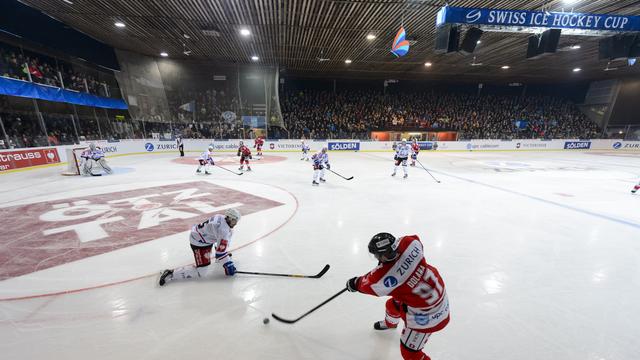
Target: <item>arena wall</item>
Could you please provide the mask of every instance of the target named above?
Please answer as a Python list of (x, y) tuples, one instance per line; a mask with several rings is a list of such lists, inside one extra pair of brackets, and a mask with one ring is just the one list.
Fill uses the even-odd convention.
[[(616, 152), (640, 152), (640, 141), (562, 139), (564, 140), (514, 140), (510, 141), (492, 140), (485, 140), (425, 142), (420, 142), (422, 148), (440, 152), (489, 151), (605, 151)], [(0, 150), (0, 173), (19, 171), (28, 169), (63, 165), (67, 162), (66, 149), (70, 147), (77, 147), (88, 146), (87, 144), (22, 149)], [(100, 141), (94, 142), (105, 151), (107, 158), (118, 156), (163, 154), (172, 153), (177, 154), (178, 150), (175, 141), (164, 141), (153, 139), (148, 140), (141, 139), (137, 140), (124, 140), (116, 142)], [(348, 151), (379, 152), (391, 152), (393, 143), (388, 141), (363, 141), (346, 139), (342, 140), (307, 141), (313, 151), (317, 151), (324, 146), (328, 147), (330, 152)], [(208, 140), (184, 139), (184, 146), (185, 152), (192, 153), (199, 153), (205, 150), (211, 143), (214, 147), (214, 152), (235, 152), (240, 140)], [(277, 141), (266, 141), (263, 147), (264, 153), (275, 152), (299, 152), (301, 148), (301, 140), (281, 140)], [(252, 146), (253, 140), (243, 140)]]

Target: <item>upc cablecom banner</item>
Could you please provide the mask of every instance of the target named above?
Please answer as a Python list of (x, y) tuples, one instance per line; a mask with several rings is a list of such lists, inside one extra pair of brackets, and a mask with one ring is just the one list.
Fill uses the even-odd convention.
[(48, 164), (59, 163), (60, 159), (56, 148), (50, 148), (48, 149), (34, 149), (14, 151), (6, 151), (0, 152), (0, 171), (16, 169)]

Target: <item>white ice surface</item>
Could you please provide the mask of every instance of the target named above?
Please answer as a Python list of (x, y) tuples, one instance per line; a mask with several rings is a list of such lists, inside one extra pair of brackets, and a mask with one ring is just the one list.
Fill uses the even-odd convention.
[[(207, 179), (216, 183), (249, 189), (248, 181), (281, 187), (297, 197), (298, 207), (292, 219), (276, 232), (233, 253), (238, 269), (294, 273), (315, 273), (328, 263), (332, 268), (321, 280), (240, 276), (230, 279), (218, 274), (208, 280), (177, 283), (159, 289), (156, 276), (76, 293), (0, 302), (0, 359), (399, 359), (398, 331), (375, 332), (372, 323), (383, 318), (385, 300), (348, 292), (293, 326), (275, 322), (263, 326), (262, 319), (273, 312), (285, 317), (296, 317), (343, 288), (348, 278), (368, 272), (375, 264), (365, 249), (371, 235), (384, 230), (398, 235), (417, 234), (423, 239), (428, 261), (441, 271), (451, 302), (451, 322), (447, 328), (432, 336), (425, 350), (435, 360), (555, 359), (572, 360), (632, 360), (640, 358), (640, 199), (629, 192), (640, 176), (640, 157), (575, 152), (505, 153), (421, 153), (420, 160), (443, 182), (437, 185), (422, 168), (410, 168), (409, 179), (391, 178), (391, 153), (330, 153), (332, 169), (356, 178), (349, 182), (327, 173), (327, 184), (312, 188), (310, 164), (299, 160), (299, 154), (277, 154), (288, 158), (285, 162), (253, 165), (254, 171), (241, 177), (217, 170)], [(0, 175), (1, 207), (91, 193), (112, 185), (120, 190), (141, 182), (152, 184), (199, 180), (192, 167), (171, 162), (172, 155), (138, 156), (111, 158), (111, 166), (135, 170), (97, 178), (61, 177), (62, 167)], [(74, 289), (104, 284), (130, 274), (153, 274), (165, 266), (175, 266), (193, 261), (184, 232), (170, 242), (160, 239), (140, 245), (157, 248), (158, 258), (137, 257), (139, 246), (118, 250), (118, 257), (108, 254), (0, 282), (0, 299), (30, 292), (25, 277), (50, 279), (53, 289)], [(236, 245), (263, 235), (269, 220), (256, 215), (237, 225)]]

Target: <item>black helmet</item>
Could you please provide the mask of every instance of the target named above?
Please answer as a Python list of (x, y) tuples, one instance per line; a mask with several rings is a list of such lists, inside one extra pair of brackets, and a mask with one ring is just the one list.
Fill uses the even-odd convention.
[(394, 260), (397, 255), (396, 251), (397, 247), (396, 238), (392, 234), (388, 233), (379, 233), (374, 235), (370, 241), (368, 247), (369, 252), (375, 256), (378, 260), (382, 262)]

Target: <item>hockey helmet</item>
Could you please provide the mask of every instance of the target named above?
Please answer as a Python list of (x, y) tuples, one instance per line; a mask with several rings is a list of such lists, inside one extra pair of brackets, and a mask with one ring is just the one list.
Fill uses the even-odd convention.
[(326, 153), (328, 150), (329, 149), (325, 146), (323, 147), (322, 147), (321, 151), (322, 153)]
[(401, 142), (402, 145), (406, 145), (407, 142), (405, 138), (403, 138)]
[(240, 212), (236, 209), (235, 208), (232, 208), (225, 210), (224, 214), (227, 222), (229, 226), (233, 228), (239, 221), (241, 217), (241, 216)]
[(213, 151), (214, 149), (214, 147), (210, 145), (208, 148), (209, 151)]
[(368, 249), (370, 253), (374, 255), (378, 261), (383, 262), (394, 261), (397, 257), (397, 243), (396, 239), (391, 233), (379, 233), (373, 236), (368, 245)]
[(93, 151), (96, 150), (96, 146), (93, 142), (89, 144), (89, 148)]

